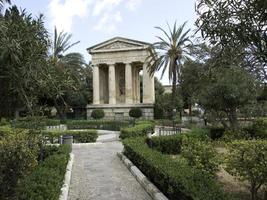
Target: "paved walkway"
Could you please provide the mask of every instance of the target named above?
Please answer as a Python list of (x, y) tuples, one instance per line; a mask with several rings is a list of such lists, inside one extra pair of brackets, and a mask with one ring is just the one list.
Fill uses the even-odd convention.
[(71, 182), (68, 200), (138, 200), (151, 200), (150, 196), (145, 191), (119, 159), (116, 154), (117, 152), (121, 152), (123, 148), (121, 142), (117, 141), (117, 133), (113, 132), (108, 134), (101, 133), (97, 143), (93, 144), (73, 144), (73, 153), (75, 155)]

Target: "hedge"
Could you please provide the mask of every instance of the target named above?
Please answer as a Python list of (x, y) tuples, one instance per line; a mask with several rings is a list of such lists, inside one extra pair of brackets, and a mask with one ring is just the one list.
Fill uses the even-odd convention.
[(104, 110), (102, 109), (96, 109), (92, 111), (91, 116), (93, 119), (102, 119), (105, 115)]
[(145, 123), (141, 124), (137, 124), (136, 126), (128, 128), (125, 128), (121, 129), (121, 131), (120, 138), (123, 139), (131, 137), (143, 136), (148, 135), (146, 134), (150, 131), (153, 131), (154, 129), (154, 124), (152, 123)]
[(141, 137), (135, 138), (130, 138), (123, 141), (124, 147), (124, 153), (149, 179), (171, 200), (216, 200), (221, 200), (228, 199), (225, 194), (221, 190), (219, 185), (213, 177), (206, 173), (201, 170), (191, 167), (183, 160), (174, 160), (168, 155), (164, 155), (160, 152), (149, 148), (145, 142), (145, 138)]
[(85, 143), (96, 142), (97, 136), (98, 138), (97, 131), (95, 130), (85, 130), (81, 131), (71, 130), (66, 130), (64, 131), (41, 131), (41, 134), (44, 136), (48, 137), (51, 143), (54, 143), (54, 139), (57, 138), (57, 140), (60, 136), (65, 135), (72, 135), (74, 139), (74, 143), (75, 142)]
[(67, 125), (68, 129), (97, 129), (108, 130), (119, 131), (120, 129), (121, 128), (130, 126), (128, 121), (123, 121), (99, 120), (70, 120), (72, 121), (67, 121)]
[(32, 116), (34, 117), (29, 117), (19, 118), (12, 121), (11, 124), (13, 127), (18, 128), (33, 129), (42, 130), (46, 128), (46, 126), (56, 126), (61, 124), (60, 120), (52, 119), (47, 119), (46, 117), (40, 116)]
[(55, 152), (38, 165), (32, 173), (20, 181), (17, 188), (17, 198), (20, 200), (53, 200), (58, 199), (61, 193), (61, 188), (63, 184), (64, 177), (69, 156), (70, 148), (63, 145), (59, 147), (58, 151)]

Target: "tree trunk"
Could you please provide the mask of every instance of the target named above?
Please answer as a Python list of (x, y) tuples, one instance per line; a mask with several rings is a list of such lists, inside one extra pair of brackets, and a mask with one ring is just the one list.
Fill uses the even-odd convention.
[(239, 126), (237, 118), (237, 113), (235, 108), (233, 109), (231, 109), (228, 115), (229, 120), (230, 124), (230, 128), (233, 130), (238, 130)]

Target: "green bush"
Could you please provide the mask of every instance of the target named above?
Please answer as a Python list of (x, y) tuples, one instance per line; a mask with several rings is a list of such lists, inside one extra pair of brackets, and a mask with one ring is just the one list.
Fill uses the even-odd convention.
[(225, 129), (221, 127), (210, 127), (209, 130), (209, 137), (214, 140), (218, 139), (222, 137), (225, 131)]
[(142, 115), (142, 110), (140, 108), (136, 107), (135, 108), (131, 108), (129, 112), (129, 116), (135, 118), (140, 118)]
[(6, 118), (0, 118), (0, 126), (5, 126), (10, 124)]
[(27, 116), (29, 117), (20, 118), (13, 120), (11, 123), (13, 127), (18, 128), (31, 129), (42, 130), (46, 128), (46, 126), (55, 126), (60, 125), (60, 120), (50, 119), (45, 118), (47, 117), (39, 116)]
[(102, 120), (69, 120), (68, 119), (67, 124), (68, 129), (96, 129), (109, 130), (118, 131), (122, 128), (127, 127), (129, 126), (129, 122), (127, 121)]
[(209, 139), (207, 135), (206, 134), (206, 130), (199, 129), (195, 129), (188, 133), (182, 133), (174, 135), (166, 136), (152, 137), (151, 139), (147, 138), (147, 140), (146, 138), (147, 144), (151, 145), (151, 148), (155, 149), (163, 153), (164, 154), (180, 154), (184, 139), (190, 139), (190, 138), (198, 140), (207, 142)]
[(232, 130), (229, 130), (225, 131), (222, 138), (220, 139), (226, 142), (230, 142), (234, 140), (247, 139), (249, 139), (250, 135), (246, 130), (238, 130), (234, 131)]
[(55, 142), (54, 141), (54, 138), (58, 138), (57, 139), (61, 136), (65, 135), (69, 135), (73, 136), (74, 140), (74, 142), (87, 143), (91, 142), (95, 142), (98, 136), (96, 130), (89, 130), (77, 131), (71, 130), (67, 130), (65, 131), (43, 131), (41, 132), (43, 136), (48, 137), (51, 143)]
[(231, 174), (235, 176), (242, 181), (246, 181), (250, 184), (251, 200), (259, 199), (257, 197), (258, 190), (262, 187), (267, 184), (267, 140), (241, 140), (239, 141), (235, 141), (229, 144), (228, 149), (228, 153), (226, 157), (226, 170)]
[(166, 136), (152, 137), (151, 139), (147, 138), (146, 140), (147, 144), (151, 145), (151, 148), (155, 149), (165, 154), (179, 154), (181, 151), (182, 139), (184, 135), (180, 134), (176, 135)]
[(70, 148), (63, 145), (56, 150), (52, 147), (53, 150), (49, 150), (51, 154), (40, 164), (36, 168), (30, 175), (21, 180), (17, 188), (17, 198), (20, 200), (53, 200), (58, 199), (61, 192), (61, 188), (63, 184), (64, 177), (69, 156)]
[(211, 142), (206, 141), (202, 141), (192, 137), (184, 137), (182, 143), (182, 149), (181, 154), (187, 161), (189, 165), (190, 166), (195, 167), (212, 175), (216, 175), (214, 174), (218, 171), (219, 163), (220, 165), (219, 159), (219, 155), (218, 153), (211, 143)]
[(146, 136), (149, 131), (153, 132), (154, 128), (154, 124), (150, 123), (146, 123), (142, 124), (139, 124), (133, 127), (127, 128), (125, 128), (121, 129), (121, 131), (120, 138), (123, 139), (131, 137)]
[(96, 109), (92, 111), (91, 116), (93, 119), (102, 119), (105, 115), (104, 110), (100, 109)]
[(145, 143), (145, 138), (136, 137), (138, 138), (131, 138), (123, 140), (124, 148), (124, 153), (146, 176), (171, 200), (175, 200), (179, 199), (184, 200), (220, 200), (227, 199), (221, 190), (219, 185), (214, 178), (204, 171), (198, 169), (190, 166), (182, 160), (172, 159), (169, 155), (164, 155), (160, 152), (152, 149), (148, 147)]
[(14, 193), (14, 189), (17, 184), (18, 180), (29, 174), (34, 168), (37, 164), (37, 160), (39, 151), (39, 138), (32, 135), (29, 135), (27, 131), (13, 130), (13, 134), (7, 134), (0, 142), (0, 199), (3, 199), (4, 197)]
[(255, 138), (267, 139), (267, 121), (265, 121), (262, 119), (257, 119), (259, 120), (255, 120), (252, 124), (252, 125), (243, 129), (245, 131), (252, 137)]

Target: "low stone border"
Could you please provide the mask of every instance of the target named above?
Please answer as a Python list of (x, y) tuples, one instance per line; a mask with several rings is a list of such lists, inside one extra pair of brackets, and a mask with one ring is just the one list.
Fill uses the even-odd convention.
[(144, 174), (128, 159), (125, 155), (121, 153), (117, 153), (117, 156), (122, 160), (125, 165), (136, 179), (143, 187), (146, 191), (152, 198), (154, 200), (168, 200), (168, 199), (154, 184), (150, 182)]
[(72, 153), (70, 153), (70, 157), (67, 165), (64, 181), (63, 185), (61, 189), (61, 194), (59, 198), (59, 200), (67, 200), (68, 196), (68, 195), (70, 184), (72, 169), (73, 164), (74, 160), (74, 154)]

